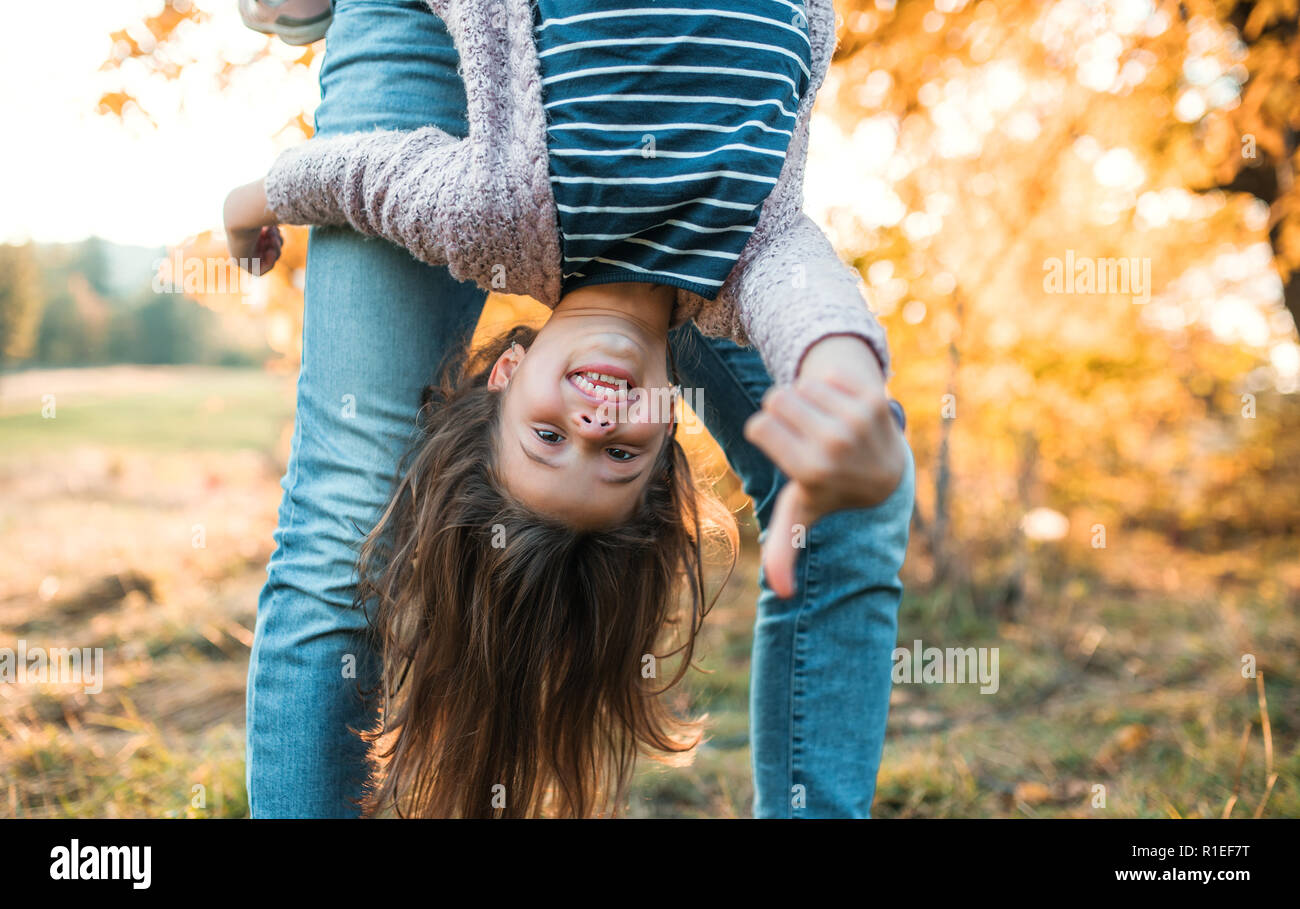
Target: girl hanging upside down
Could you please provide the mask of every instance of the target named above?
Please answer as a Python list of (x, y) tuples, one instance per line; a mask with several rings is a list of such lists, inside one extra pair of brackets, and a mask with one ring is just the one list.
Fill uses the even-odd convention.
[[(260, 257), (259, 272), (273, 266), (281, 248), (277, 223), (347, 226), (388, 240), (486, 290), (532, 295), (553, 311), (540, 331), (520, 327), (450, 361), (429, 390), (419, 416), (420, 435), (387, 507), (362, 547), (357, 604), (374, 607), (385, 698), (365, 809), (419, 816), (586, 815), (619, 811), (637, 752), (672, 758), (699, 742), (699, 725), (674, 716), (661, 696), (682, 677), (706, 611), (703, 548), (711, 527), (736, 548), (735, 521), (694, 483), (672, 419), (626, 405), (677, 385), (669, 355), (669, 330), (692, 321), (705, 333), (757, 348), (776, 385), (744, 432), (788, 477), (769, 523), (763, 554), (764, 575), (779, 596), (792, 598), (803, 530), (834, 511), (875, 506), (895, 492), (909, 462), (898, 408), (885, 393), (889, 356), (883, 330), (862, 299), (860, 282), (801, 208), (810, 111), (835, 41), (831, 0), (681, 0), (672, 8), (614, 0), (595, 10), (577, 0), (431, 0), (455, 42), (465, 83), (469, 134), (459, 138), (437, 128), (365, 131), (314, 139), (283, 153), (265, 178), (231, 192), (225, 214), (232, 255)], [(643, 671), (676, 630), (684, 660), (667, 683)]]

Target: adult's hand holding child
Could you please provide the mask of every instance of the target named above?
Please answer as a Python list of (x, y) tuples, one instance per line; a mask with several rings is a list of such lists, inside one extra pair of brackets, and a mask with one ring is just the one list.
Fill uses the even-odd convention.
[(871, 348), (857, 336), (828, 336), (813, 344), (805, 354), (793, 385), (771, 388), (763, 400), (761, 410), (747, 421), (744, 435), (780, 468), (789, 480), (777, 497), (763, 549), (762, 565), (769, 584), (780, 597), (789, 598), (796, 593), (795, 574), (798, 553), (813, 522), (837, 510), (877, 506), (891, 495), (901, 480), (906, 463), (903, 439), (889, 405), (883, 372)]

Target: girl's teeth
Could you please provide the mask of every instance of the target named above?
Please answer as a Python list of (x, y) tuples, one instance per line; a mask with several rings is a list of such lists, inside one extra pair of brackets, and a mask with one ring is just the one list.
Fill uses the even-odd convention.
[[(617, 378), (603, 374), (591, 372), (577, 373), (573, 376), (573, 381), (586, 391), (613, 401), (624, 388), (624, 383)], [(596, 384), (593, 378), (597, 379), (603, 382), (607, 382), (617, 387), (612, 388), (607, 385)]]
[(626, 385), (625, 381), (621, 378), (610, 375), (593, 372), (580, 372), (575, 376), (589, 382), (595, 383), (597, 382), (618, 388), (622, 388)]

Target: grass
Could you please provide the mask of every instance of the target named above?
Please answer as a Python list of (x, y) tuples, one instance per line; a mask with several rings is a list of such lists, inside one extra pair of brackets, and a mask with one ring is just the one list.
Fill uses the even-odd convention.
[[(1242, 678), (1240, 657), (1249, 645), (1228, 630), (1213, 603), (1144, 596), (1124, 604), (1098, 599), (1040, 604), (1030, 624), (986, 628), (961, 644), (1000, 648), (1000, 687), (996, 696), (980, 695), (973, 685), (896, 685), (875, 806), (876, 816), (1220, 817), (1231, 802), (1231, 817), (1251, 816), (1262, 804), (1268, 817), (1300, 815), (1300, 752), (1296, 747), (1300, 709), (1295, 650), (1274, 650), (1276, 660), (1254, 678)], [(929, 604), (912, 598), (904, 604), (900, 641), (936, 636)], [(1294, 634), (1295, 612), (1254, 601), (1250, 611), (1271, 612)], [(1122, 632), (1104, 635), (1093, 651), (1091, 630), (1122, 621)], [(1243, 733), (1252, 729), (1243, 752)]]
[[(292, 418), (293, 398), (286, 394), (285, 383), (254, 370), (189, 367), (158, 369), (118, 367), (100, 371), (113, 376), (106, 389), (81, 383), (66, 395), (55, 380), (43, 389), (37, 374), (0, 379), (0, 391), (8, 384), (19, 386), (3, 395), (6, 406), (0, 410), (0, 438), (4, 438), (6, 455), (46, 455), (89, 443), (102, 447), (151, 452), (264, 450), (276, 440), (286, 420)], [(53, 395), (53, 418), (48, 417), (44, 395)]]
[[(101, 693), (89, 693), (79, 685), (0, 684), (0, 813), (12, 816), (130, 817), (239, 817), (248, 814), (243, 778), (243, 697), (257, 592), (269, 557), (293, 383), (259, 371), (128, 367), (0, 378), (0, 546), (7, 561), (0, 575), (0, 644), (104, 649), (106, 678)], [(53, 420), (40, 416), (42, 388), (54, 388), (56, 408)], [(195, 548), (195, 526), (202, 526), (202, 547)]]
[[(0, 388), (0, 645), (102, 647), (109, 656), (102, 692), (48, 684), (0, 684), (0, 815), (27, 817), (239, 817), (247, 815), (243, 756), (244, 686), (257, 597), (269, 555), (292, 411), (292, 380), (247, 370), (125, 368), (3, 377)], [(901, 610), (900, 644), (999, 648), (999, 690), (986, 696), (970, 685), (895, 684), (885, 751), (873, 813), (878, 817), (1005, 816), (1165, 817), (1220, 816), (1231, 803), (1231, 816), (1300, 816), (1300, 645), (1296, 575), (1269, 570), (1271, 561), (1241, 557), (1231, 583), (1188, 582), (1174, 590), (1078, 573), (1039, 591), (1032, 589), (1015, 622), (991, 622), (947, 592), (911, 584)], [(753, 539), (747, 537), (741, 563), (706, 626), (686, 689), (691, 712), (710, 714), (709, 736), (690, 767), (639, 766), (630, 808), (633, 816), (747, 817), (751, 810), (748, 728), (749, 653), (756, 581)], [(1163, 557), (1189, 579), (1205, 557), (1173, 551)], [(1242, 676), (1242, 655), (1253, 655), (1263, 682)], [(56, 394), (56, 418), (41, 418), (41, 394)], [(195, 526), (202, 527), (204, 546), (194, 547)]]

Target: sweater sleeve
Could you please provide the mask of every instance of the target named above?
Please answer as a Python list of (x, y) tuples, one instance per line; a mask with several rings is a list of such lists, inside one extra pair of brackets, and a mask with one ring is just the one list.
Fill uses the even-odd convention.
[(784, 228), (768, 236), (752, 256), (733, 271), (728, 280), (744, 332), (759, 351), (775, 384), (793, 382), (806, 351), (816, 342), (830, 335), (850, 335), (862, 338), (874, 352), (887, 380), (891, 374), (889, 352), (884, 328), (871, 312), (861, 292), (862, 282), (856, 270), (844, 264), (823, 232), (802, 210)]
[(280, 154), (264, 180), (269, 207), (284, 224), (349, 225), (361, 233), (382, 237), (407, 248), (416, 257), (431, 264), (447, 264), (447, 242), (464, 199), (459, 191), (465, 155), (461, 155), (462, 141), (433, 126), (412, 130), (382, 130), (311, 139)]

